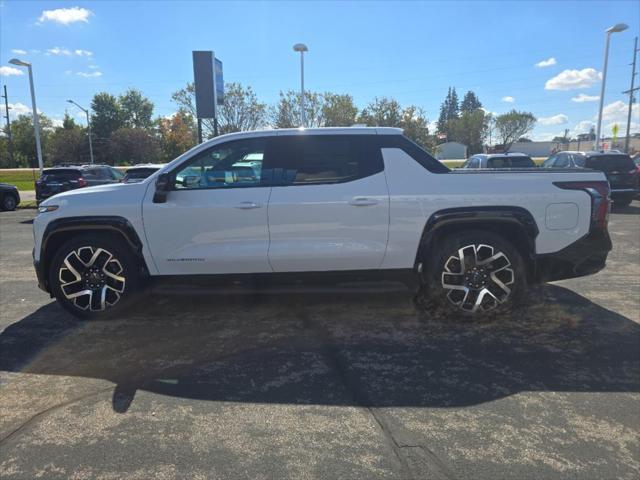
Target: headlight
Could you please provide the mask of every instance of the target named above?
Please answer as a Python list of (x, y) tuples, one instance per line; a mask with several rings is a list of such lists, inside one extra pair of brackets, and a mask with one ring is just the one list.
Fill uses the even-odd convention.
[(38, 209), (39, 213), (43, 213), (52, 212), (58, 209), (60, 207), (57, 205), (49, 205), (45, 206), (42, 206), (38, 207)]

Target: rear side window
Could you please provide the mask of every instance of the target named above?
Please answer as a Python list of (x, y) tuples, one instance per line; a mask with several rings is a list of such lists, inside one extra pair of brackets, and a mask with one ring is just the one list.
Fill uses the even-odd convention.
[(72, 180), (77, 180), (81, 176), (79, 170), (64, 170), (45, 170), (42, 176), (42, 180), (46, 182), (62, 182)]
[(576, 166), (581, 168), (585, 167), (586, 160), (584, 156), (574, 154), (572, 156), (574, 163)]
[(628, 155), (601, 155), (587, 158), (586, 163), (586, 167), (607, 172), (612, 171), (630, 171), (635, 169), (635, 164)]
[(281, 185), (308, 185), (331, 184), (348, 182), (376, 174), (383, 170), (383, 164), (380, 152), (375, 142), (366, 140), (372, 140), (374, 136), (338, 135), (314, 135), (304, 136), (278, 136), (272, 139), (273, 145), (270, 156), (274, 170), (274, 183)]
[(450, 169), (430, 155), (421, 147), (403, 135), (378, 135), (378, 142), (381, 148), (398, 148), (402, 150), (411, 157), (425, 169), (433, 173), (446, 173), (450, 172)]

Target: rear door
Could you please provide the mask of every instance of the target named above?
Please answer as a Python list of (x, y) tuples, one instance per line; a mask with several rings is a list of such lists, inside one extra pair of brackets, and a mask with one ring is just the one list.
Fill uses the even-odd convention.
[(374, 135), (313, 135), (303, 134), (274, 137), (273, 161), (274, 179), (268, 210), (270, 240), (269, 260), (274, 272), (361, 270), (379, 268), (384, 258), (387, 243), (389, 219), (389, 196), (385, 178), (383, 160)]
[(615, 154), (608, 155), (599, 155), (587, 158), (586, 167), (604, 172), (613, 190), (617, 189), (621, 190), (633, 188), (635, 183), (635, 165), (629, 155)]

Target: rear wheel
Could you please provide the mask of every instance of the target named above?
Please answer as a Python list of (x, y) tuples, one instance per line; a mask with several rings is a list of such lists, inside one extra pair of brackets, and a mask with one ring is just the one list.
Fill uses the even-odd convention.
[(52, 292), (63, 308), (78, 317), (88, 319), (106, 318), (112, 314), (122, 310), (126, 303), (137, 289), (139, 281), (139, 270), (136, 260), (129, 247), (120, 238), (109, 236), (85, 235), (64, 243), (56, 253), (51, 264), (49, 274), (49, 282)]
[(8, 211), (12, 211), (16, 209), (17, 205), (17, 200), (15, 196), (11, 194), (8, 194), (3, 197), (1, 205), (2, 210)]
[(614, 206), (622, 208), (627, 207), (630, 205), (633, 199), (633, 196), (626, 196), (624, 197), (619, 197), (614, 199)]
[(515, 247), (501, 236), (479, 230), (470, 230), (451, 234), (438, 245), (432, 255), (426, 262), (426, 271), (423, 278), (423, 286), (418, 295), (419, 304), (427, 311), (436, 315), (479, 318), (495, 316), (509, 311), (518, 303), (526, 286), (526, 273), (523, 260)]

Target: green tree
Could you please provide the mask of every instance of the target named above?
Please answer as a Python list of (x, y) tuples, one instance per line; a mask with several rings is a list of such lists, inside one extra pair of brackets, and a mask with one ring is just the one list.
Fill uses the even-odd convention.
[(347, 127), (353, 125), (356, 121), (358, 109), (354, 103), (352, 95), (344, 94), (335, 94), (327, 91), (324, 95), (324, 103), (322, 109), (322, 114), (324, 121), (324, 126), (329, 127)]
[(169, 162), (197, 144), (197, 133), (193, 119), (190, 114), (184, 110), (180, 110), (170, 118), (162, 118), (158, 120), (158, 128), (160, 136), (162, 161)]
[(52, 164), (67, 163), (88, 163), (90, 159), (87, 133), (85, 129), (75, 123), (72, 117), (66, 113), (61, 127), (55, 128), (50, 135), (48, 142), (48, 156)]
[(124, 127), (123, 115), (117, 98), (106, 92), (100, 92), (94, 96), (91, 105), (92, 112), (91, 123), (93, 138), (94, 153), (97, 162), (107, 162), (109, 154), (110, 146), (109, 142), (112, 133), (120, 128)]
[[(14, 157), (18, 167), (29, 167), (34, 168), (38, 166), (33, 123), (33, 119), (31, 115), (21, 115), (11, 122), (11, 129), (13, 138), (14, 152)], [(47, 153), (48, 149), (48, 143), (53, 126), (51, 120), (43, 114), (39, 114), (40, 132), (40, 136), (43, 153), (43, 162), (50, 164)]]
[(150, 132), (147, 129), (129, 128), (124, 127), (117, 130), (111, 134), (109, 142), (110, 163), (114, 165), (134, 165), (140, 163), (155, 163), (159, 161), (160, 157), (160, 147), (158, 139)]
[(422, 109), (413, 105), (402, 108), (400, 104), (394, 99), (384, 97), (380, 98), (376, 98), (363, 110), (358, 119), (358, 123), (363, 123), (369, 126), (381, 126), (402, 128), (406, 136), (425, 148), (429, 150), (433, 149), (433, 137), (429, 135), (428, 126), (428, 121)]
[(460, 113), (471, 112), (482, 108), (482, 104), (477, 97), (473, 91), (468, 91), (463, 98), (463, 100), (460, 106)]
[[(217, 110), (219, 127), (219, 133), (228, 133), (238, 131), (254, 130), (265, 126), (267, 119), (267, 105), (258, 101), (257, 96), (250, 87), (244, 87), (239, 83), (226, 83), (225, 88), (224, 105), (219, 105)], [(172, 94), (172, 101), (192, 117), (196, 119), (195, 91), (193, 83), (188, 83), (186, 87), (177, 91)], [(202, 119), (203, 138), (212, 138), (214, 134), (214, 124), (213, 119)]]
[(536, 118), (531, 112), (523, 112), (514, 109), (504, 114), (497, 116), (495, 120), (495, 127), (497, 131), (500, 142), (504, 145), (504, 149), (508, 150), (517, 139), (524, 136), (532, 130), (536, 122)]
[(153, 117), (154, 104), (138, 90), (134, 88), (130, 88), (123, 94), (119, 96), (118, 101), (121, 119), (124, 126), (131, 128), (136, 128), (149, 129), (153, 126), (152, 115)]
[(440, 108), (439, 117), (437, 123), (437, 134), (445, 136), (447, 141), (451, 141), (455, 140), (454, 124), (459, 114), (458, 97), (455, 88), (449, 87), (447, 95)]
[[(301, 93), (290, 90), (286, 92), (280, 92), (280, 97), (277, 105), (271, 108), (270, 115), (272, 124), (277, 128), (291, 128), (298, 127), (302, 125), (300, 114), (300, 105)], [(305, 91), (305, 114), (307, 127), (320, 127), (324, 125), (324, 95), (315, 92)]]
[(458, 118), (453, 121), (453, 135), (458, 142), (465, 144), (468, 148), (468, 154), (471, 155), (483, 152), (483, 145), (488, 132), (489, 124), (488, 126), (489, 118), (481, 108), (476, 110), (466, 111), (462, 112)]

